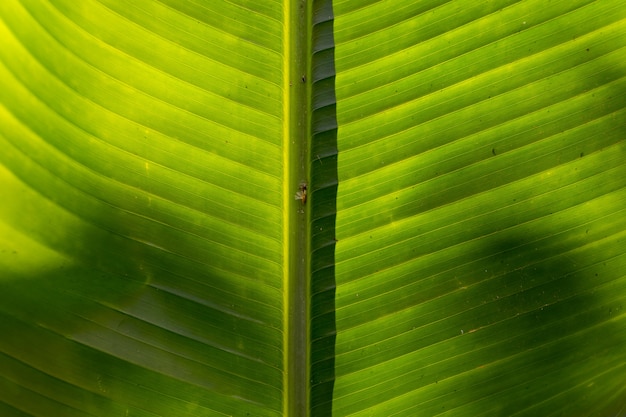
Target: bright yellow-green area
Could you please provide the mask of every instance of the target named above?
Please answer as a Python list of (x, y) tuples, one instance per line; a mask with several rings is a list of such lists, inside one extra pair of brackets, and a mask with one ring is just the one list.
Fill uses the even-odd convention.
[[(3, 231), (0, 241), (0, 270), (3, 270), (0, 280), (29, 279), (37, 276), (44, 272), (65, 267), (72, 263), (68, 258), (46, 246), (34, 240), (14, 229), (9, 225), (3, 222), (0, 227)], [(3, 185), (6, 184), (3, 177)]]
[(0, 204), (0, 216), (2, 233), (0, 239), (0, 268), (2, 272), (0, 280), (35, 280), (37, 276), (55, 270), (72, 267), (78, 254), (78, 248), (73, 245), (57, 245), (61, 241), (69, 242), (68, 236), (79, 236), (80, 224), (76, 218), (65, 211), (60, 209), (50, 201), (44, 200), (17, 178), (5, 166), (0, 166), (0, 184), (2, 184), (2, 204)]

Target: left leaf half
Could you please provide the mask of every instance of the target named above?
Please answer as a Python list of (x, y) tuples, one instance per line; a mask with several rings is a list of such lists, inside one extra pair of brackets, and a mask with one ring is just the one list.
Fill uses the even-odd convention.
[(75, 416), (199, 416), (226, 415), (281, 416), (283, 391), (283, 141), (282, 5), (276, 2), (235, 2), (72, 0), (29, 1), (8, 0), (0, 2), (0, 370), (0, 416)]

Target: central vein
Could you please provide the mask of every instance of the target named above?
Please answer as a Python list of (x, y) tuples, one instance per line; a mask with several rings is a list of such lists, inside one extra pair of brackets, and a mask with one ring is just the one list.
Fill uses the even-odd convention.
[(309, 298), (308, 265), (308, 212), (309, 200), (296, 200), (294, 197), (301, 188), (301, 184), (308, 182), (309, 163), (308, 154), (310, 132), (308, 110), (309, 106), (308, 69), (310, 65), (310, 47), (308, 43), (310, 37), (309, 16), (311, 12), (310, 6), (306, 0), (285, 0), (284, 6), (283, 79), (283, 115), (284, 119), (283, 140), (284, 153), (283, 162), (283, 227), (284, 251), (283, 255), (284, 275), (284, 390), (284, 415), (292, 417), (307, 416), (309, 407), (309, 373), (308, 302)]

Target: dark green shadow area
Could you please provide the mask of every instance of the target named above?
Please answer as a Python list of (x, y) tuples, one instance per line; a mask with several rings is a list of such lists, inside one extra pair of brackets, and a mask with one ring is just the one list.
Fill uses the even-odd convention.
[(545, 234), (541, 237), (509, 234), (495, 240), (485, 247), (485, 258), (478, 262), (474, 275), (487, 278), (469, 285), (467, 300), (484, 302), (463, 313), (464, 334), (455, 350), (471, 362), (484, 364), (480, 371), (467, 369), (470, 376), (454, 395), (445, 395), (445, 409), (459, 407), (464, 410), (490, 410), (491, 415), (548, 415), (558, 409), (564, 415), (575, 415), (582, 410), (616, 411), (625, 405), (624, 392), (621, 383), (626, 367), (623, 354), (626, 339), (623, 303), (626, 282), (619, 271), (624, 262), (619, 249), (624, 242), (619, 236), (595, 236), (601, 240), (594, 249), (587, 246), (582, 229), (577, 236), (574, 232), (564, 236)]
[(333, 29), (334, 17), (331, 0), (320, 0), (313, 3), (312, 118), (311, 174), (312, 205), (311, 228), (311, 283), (310, 364), (311, 368), (310, 393), (311, 416), (332, 416), (333, 389), (334, 385), (336, 324), (335, 319), (335, 242), (336, 203), (338, 182), (337, 165), (337, 129), (335, 83), (334, 35)]
[[(25, 415), (50, 416), (116, 415), (152, 416), (196, 416), (220, 413), (238, 415), (279, 416), (282, 404), (281, 335), (281, 314), (252, 291), (210, 272), (210, 260), (195, 256), (185, 257), (128, 236), (137, 223), (121, 222), (107, 210), (85, 210), (89, 199), (56, 201), (52, 195), (41, 195), (37, 190), (58, 189), (41, 185), (50, 178), (6, 159), (6, 165), (24, 176), (19, 179), (0, 166), (3, 189), (12, 198), (0, 207), (0, 292), (0, 415), (9, 417)], [(166, 244), (171, 235), (167, 228), (155, 222), (152, 236)]]

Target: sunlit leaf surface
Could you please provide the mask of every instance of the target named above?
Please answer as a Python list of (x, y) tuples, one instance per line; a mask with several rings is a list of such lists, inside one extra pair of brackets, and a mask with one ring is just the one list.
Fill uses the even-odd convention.
[(282, 9), (280, 4), (250, 5), (221, 2), (79, 1), (1, 1), (0, 50), (0, 129), (2, 200), (2, 265), (0, 313), (0, 414), (56, 416), (88, 415), (119, 416), (281, 415), (283, 382), (282, 161)]
[[(285, 268), (292, 255), (310, 259), (309, 322), (294, 330), (308, 332), (310, 416), (614, 416), (626, 411), (626, 127), (626, 10), (620, 0), (423, 0), (317, 0), (313, 1), (243, 0), (1, 0), (0, 5), (0, 416), (287, 416), (290, 366), (307, 358), (292, 357), (289, 306), (292, 278)], [(292, 111), (294, 91), (308, 91), (311, 99), (300, 120), (310, 120), (308, 203), (298, 206), (284, 179), (307, 163), (284, 147), (296, 141)], [(299, 243), (311, 253), (290, 253), (290, 204), (309, 220), (309, 240)], [(297, 43), (292, 15), (309, 15), (308, 42)], [(311, 63), (306, 75), (288, 78), (303, 61)], [(298, 44), (300, 55), (287, 47)]]

